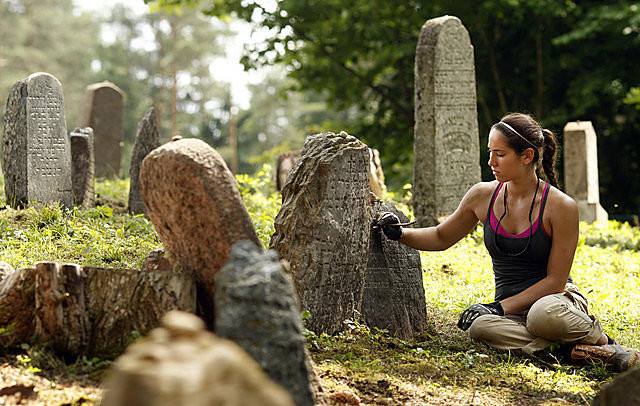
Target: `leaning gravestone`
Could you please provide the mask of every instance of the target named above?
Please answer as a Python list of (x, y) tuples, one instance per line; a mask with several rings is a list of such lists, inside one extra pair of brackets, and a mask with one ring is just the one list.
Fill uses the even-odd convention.
[(287, 178), (289, 174), (300, 158), (301, 150), (296, 150), (279, 154), (276, 159), (275, 172), (275, 184), (277, 191), (281, 192)]
[(105, 382), (105, 394), (100, 404), (104, 406), (173, 406), (178, 405), (201, 406), (221, 406), (225, 405), (244, 406), (293, 406), (294, 402), (284, 389), (270, 380), (260, 367), (241, 347), (229, 340), (223, 339), (205, 330), (203, 321), (190, 313), (173, 311), (164, 316), (161, 326), (151, 331), (147, 339), (134, 343), (114, 363), (112, 372)]
[(83, 107), (81, 115), (81, 127), (91, 127), (94, 131), (95, 149), (98, 153), (95, 160), (95, 178), (113, 178), (119, 176), (122, 150), (123, 93), (116, 85), (107, 81), (87, 86), (83, 101)]
[(356, 319), (360, 313), (364, 283), (370, 223), (369, 180), (369, 148), (356, 138), (343, 132), (338, 135), (331, 133), (319, 134), (307, 137), (302, 152), (301, 160), (290, 174), (282, 191), (282, 207), (275, 220), (275, 230), (270, 243), (270, 248), (274, 249), (289, 262), (295, 285), (303, 309), (311, 312), (306, 326), (313, 331), (333, 334), (342, 331), (344, 319)]
[(146, 213), (146, 206), (140, 192), (140, 186), (139, 177), (140, 169), (143, 159), (153, 150), (159, 146), (159, 131), (157, 125), (156, 111), (154, 107), (150, 107), (146, 112), (144, 117), (138, 124), (138, 128), (133, 148), (130, 167), (130, 184), (128, 204), (129, 211), (136, 214), (142, 214)]
[(233, 245), (228, 262), (216, 276), (215, 312), (215, 331), (217, 335), (232, 340), (246, 350), (260, 365), (273, 381), (287, 389), (298, 406), (315, 404), (312, 387), (310, 382), (311, 368), (306, 350), (306, 341), (302, 334), (302, 324), (301, 313), (291, 277), (284, 272), (275, 252), (270, 251), (263, 253), (261, 248), (248, 241), (239, 241)]
[[(362, 307), (363, 318), (368, 326), (387, 330), (392, 334), (404, 339), (413, 338), (424, 331), (427, 319), (425, 295), (422, 277), (422, 270), (419, 252), (396, 241), (391, 240), (383, 236), (380, 230), (371, 228), (366, 276)], [(373, 218), (377, 218), (382, 212), (390, 211), (399, 216), (401, 222), (408, 222), (408, 218), (391, 204), (384, 203), (372, 196)]]
[(73, 207), (73, 201), (69, 149), (65, 118), (62, 86), (56, 78), (48, 73), (39, 72), (13, 84), (7, 102), (4, 120), (3, 149), (3, 166), (6, 202), (14, 208), (22, 207), (32, 200), (42, 203), (46, 203), (58, 201), (66, 207)]
[(85, 128), (76, 128), (70, 135), (72, 170), (72, 186), (76, 205), (86, 209), (93, 207), (95, 203), (94, 180), (95, 161), (94, 160), (94, 150), (93, 129), (89, 127)]
[(599, 195), (598, 163), (597, 158), (597, 140), (595, 131), (590, 121), (568, 122), (564, 128), (564, 138), (563, 142), (564, 156), (564, 170), (565, 192), (577, 202), (580, 220), (590, 223), (608, 220), (608, 214), (600, 204)]
[(434, 226), (454, 212), (468, 188), (480, 180), (480, 174), (475, 74), (473, 50), (467, 31), (457, 17), (445, 16), (429, 20), (422, 27), (416, 51), (415, 68), (415, 123), (413, 204), (415, 216), (420, 226)]
[(247, 239), (257, 245), (261, 245), (239, 191), (234, 177), (217, 151), (201, 140), (195, 139), (176, 139), (154, 150), (143, 160), (140, 176), (140, 185), (143, 199), (146, 203), (149, 217), (174, 265), (178, 268), (193, 273), (197, 280), (199, 312), (211, 328), (213, 324), (213, 300), (215, 291), (214, 276), (227, 261), (231, 247), (238, 240)]

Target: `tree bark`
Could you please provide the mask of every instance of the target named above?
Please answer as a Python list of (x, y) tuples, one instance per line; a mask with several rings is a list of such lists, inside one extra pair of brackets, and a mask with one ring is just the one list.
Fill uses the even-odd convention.
[(195, 283), (193, 277), (185, 273), (149, 270), (95, 268), (69, 264), (40, 263), (34, 268), (19, 269), (0, 282), (0, 329), (5, 327), (5, 333), (0, 336), (0, 343), (7, 345), (30, 341), (34, 335), (51, 346), (57, 353), (67, 356), (76, 356), (84, 354), (99, 355), (110, 357), (117, 355), (131, 341), (133, 331), (144, 333), (158, 325), (162, 316), (169, 310), (195, 311)]

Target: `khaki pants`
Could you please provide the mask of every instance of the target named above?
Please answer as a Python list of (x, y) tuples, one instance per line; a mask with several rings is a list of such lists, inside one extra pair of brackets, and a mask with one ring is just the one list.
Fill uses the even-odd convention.
[(568, 343), (574, 343), (595, 344), (602, 335), (602, 327), (600, 322), (596, 317), (588, 315), (588, 306), (587, 301), (578, 291), (575, 285), (568, 283), (563, 293), (554, 294), (543, 297), (534, 303), (528, 311), (521, 314), (504, 316), (492, 315), (483, 315), (478, 317), (471, 326), (469, 331), (472, 339), (482, 342), (494, 348), (519, 351), (529, 355), (546, 348), (554, 341), (560, 341)]

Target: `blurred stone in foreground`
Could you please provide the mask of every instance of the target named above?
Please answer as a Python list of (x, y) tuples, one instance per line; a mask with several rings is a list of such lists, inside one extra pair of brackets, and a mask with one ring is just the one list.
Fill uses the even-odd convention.
[(273, 406), (295, 405), (288, 393), (281, 387), (272, 382), (253, 359), (236, 344), (206, 331), (203, 321), (190, 313), (173, 311), (166, 314), (160, 327), (153, 330), (147, 338), (130, 346), (124, 354), (115, 361), (112, 373), (105, 383), (106, 391), (101, 406), (173, 406), (177, 405), (206, 406), (252, 406), (256, 405)]

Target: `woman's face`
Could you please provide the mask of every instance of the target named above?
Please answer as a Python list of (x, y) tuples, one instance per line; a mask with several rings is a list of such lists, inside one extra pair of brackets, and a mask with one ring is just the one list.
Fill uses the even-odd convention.
[(521, 175), (526, 174), (527, 166), (525, 160), (524, 155), (517, 154), (515, 150), (509, 146), (507, 139), (500, 130), (493, 128), (489, 134), (488, 145), (489, 159), (488, 164), (491, 168), (494, 176), (500, 182), (506, 182)]

